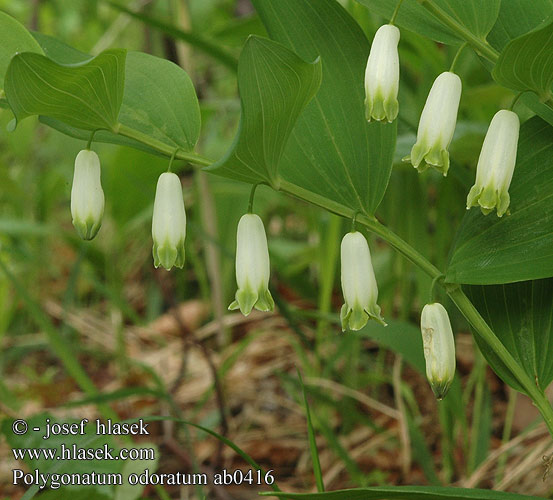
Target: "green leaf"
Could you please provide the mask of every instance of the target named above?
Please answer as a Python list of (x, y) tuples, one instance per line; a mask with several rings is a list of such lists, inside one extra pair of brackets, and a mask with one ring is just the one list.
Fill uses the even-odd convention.
[(93, 59), (93, 56), (78, 50), (70, 46), (54, 37), (38, 32), (32, 32), (32, 35), (39, 44), (45, 55), (54, 61), (60, 64), (79, 64)]
[(384, 328), (380, 325), (371, 321), (358, 332), (354, 335), (367, 337), (373, 340), (380, 346), (385, 347), (403, 356), (406, 361), (421, 374), (425, 374), (425, 363), (423, 351), (422, 336), (419, 328), (409, 323), (392, 319), (387, 321), (388, 326)]
[[(463, 27), (483, 40), (492, 28), (498, 16), (501, 0), (488, 0), (484, 1), (478, 0), (434, 0), (434, 4), (442, 10)], [(419, 0), (404, 0), (399, 10), (395, 24), (401, 28), (407, 29), (446, 44), (458, 44), (464, 41), (459, 35), (444, 25), (425, 9)], [(387, 0), (356, 0), (360, 3), (368, 7), (370, 11), (378, 14), (388, 20), (390, 19), (398, 2)]]
[[(540, 388), (545, 389), (553, 379), (553, 358), (551, 354), (553, 343), (553, 278), (504, 285), (484, 286), (469, 286), (463, 287), (471, 300), (484, 318), (511, 354)], [(490, 365), (503, 380), (520, 392), (524, 392), (513, 376), (488, 345), (475, 336), (480, 348)]]
[(253, 0), (254, 4), (271, 37), (288, 47), (306, 61), (321, 56), (323, 76), (319, 91), (299, 118), (285, 149), (279, 169), (283, 181), (350, 208), (372, 215), (382, 199), (390, 175), (395, 145), (397, 119), (393, 124), (367, 123), (364, 114), (364, 73), (369, 51), (369, 43), (359, 26), (335, 0), (319, 0), (315, 3), (308, 0)]
[[(139, 52), (128, 52), (126, 61), (124, 97), (119, 116), (119, 122), (124, 125), (156, 139), (162, 143), (173, 148), (179, 147), (182, 151), (192, 151), (199, 137), (201, 122), (199, 104), (192, 81), (185, 71), (170, 61)], [(159, 153), (137, 141), (103, 130), (95, 133), (94, 142), (105, 142), (129, 146), (155, 154)], [(49, 117), (41, 117), (42, 122), (72, 137), (88, 140), (90, 133)], [(62, 52), (57, 52), (57, 57), (67, 57)]]
[(542, 28), (531, 32), (513, 40), (504, 48), (492, 72), (494, 79), (500, 84), (518, 91), (533, 90), (543, 101), (551, 98), (551, 89), (553, 82), (553, 22)]
[(201, 122), (199, 105), (194, 86), (188, 74), (178, 66), (167, 60), (139, 52), (130, 52), (128, 55), (126, 77), (128, 83), (125, 87), (125, 95), (119, 119), (121, 123), (172, 146), (179, 147), (185, 151), (192, 151), (199, 137)]
[(511, 214), (499, 218), (494, 214), (484, 216), (476, 207), (466, 213), (458, 232), (449, 260), (446, 278), (447, 282), (469, 284), (497, 284), (549, 277), (553, 276), (553, 143), (550, 139), (553, 135), (553, 127), (536, 116), (521, 126), (517, 162), (509, 192), (511, 199), (510, 209)]
[(111, 129), (115, 128), (123, 97), (126, 50), (115, 49), (106, 51), (88, 62), (77, 65), (61, 65), (42, 55), (26, 52), (13, 57), (7, 71), (5, 81), (5, 91), (8, 102), (18, 122), (31, 115), (47, 115), (79, 128), (89, 130), (101, 128)]
[(397, 500), (544, 500), (537, 497), (491, 490), (417, 486), (383, 486), (377, 487), (344, 490), (322, 493), (303, 493), (265, 492), (260, 494), (264, 496), (272, 496), (285, 499), (324, 500), (382, 500), (386, 499)]
[(512, 40), (550, 22), (553, 17), (553, 12), (551, 0), (509, 0), (502, 2), (497, 20), (487, 38), (490, 44), (497, 49), (501, 50)]
[(11, 59), (16, 53), (25, 52), (32, 52), (40, 54), (43, 53), (39, 45), (25, 27), (12, 17), (5, 13), (0, 11), (0, 93), (4, 86), (4, 77)]
[(237, 139), (226, 157), (207, 169), (221, 175), (251, 183), (264, 181), (278, 187), (278, 168), (285, 144), (299, 115), (305, 106), (318, 90), (321, 80), (321, 67), (320, 60), (312, 64), (302, 60), (295, 54), (281, 45), (268, 39), (250, 36), (239, 59), (238, 82), (242, 105), (242, 117)]

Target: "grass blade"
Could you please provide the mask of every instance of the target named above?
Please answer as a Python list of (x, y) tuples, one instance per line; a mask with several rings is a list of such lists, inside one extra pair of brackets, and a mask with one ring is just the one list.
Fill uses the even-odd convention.
[(301, 374), (298, 368), (297, 372), (302, 389), (308, 427), (308, 437), (309, 443), (313, 464), (315, 478), (318, 492), (324, 492), (324, 486), (320, 462), (316, 443), (315, 434), (313, 426), (305, 388)]

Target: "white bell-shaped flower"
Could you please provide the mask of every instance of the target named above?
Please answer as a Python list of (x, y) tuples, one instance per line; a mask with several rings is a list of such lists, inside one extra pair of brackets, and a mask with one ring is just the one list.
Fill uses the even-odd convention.
[(517, 114), (507, 110), (500, 110), (493, 118), (487, 131), (477, 165), (476, 180), (467, 197), (467, 210), (474, 206), (480, 205), (482, 212), (486, 215), (495, 209), (499, 217), (506, 213), (510, 203), (510, 199), (508, 191), (512, 178), (516, 162), (517, 149), (520, 124)]
[(373, 119), (379, 121), (386, 120), (391, 123), (397, 116), (398, 112), (399, 65), (398, 46), (400, 31), (396, 26), (388, 24), (380, 27), (376, 32), (369, 54), (365, 75), (365, 88), (366, 96), (365, 103), (366, 117), (369, 121)]
[(268, 288), (270, 273), (270, 262), (266, 235), (263, 223), (260, 217), (254, 214), (244, 214), (238, 224), (236, 254), (236, 278), (238, 289), (235, 295), (235, 300), (229, 305), (229, 310), (239, 309), (246, 317), (254, 307), (261, 311), (272, 311), (274, 307), (274, 302)]
[(182, 268), (185, 261), (185, 249), (184, 245), (186, 233), (186, 218), (181, 181), (175, 173), (165, 172), (160, 175), (157, 185), (154, 204), (152, 224), (153, 252), (154, 264), (157, 269), (160, 265), (169, 270), (174, 266)]
[(343, 294), (345, 302), (341, 309), (341, 318), (342, 330), (359, 330), (364, 327), (367, 322), (371, 318), (386, 326), (381, 314), (381, 308), (377, 305), (378, 293), (377, 284), (372, 264), (371, 256), (368, 244), (364, 236), (358, 231), (346, 233), (341, 243), (341, 281)]
[(94, 151), (88, 150), (81, 150), (75, 159), (74, 174), (71, 193), (71, 206), (72, 222), (80, 237), (86, 240), (90, 240), (94, 238), (101, 227), (105, 201), (101, 183), (101, 169), (98, 155)]
[(421, 115), (419, 123), (416, 142), (411, 151), (411, 155), (403, 160), (410, 160), (413, 166), (421, 172), (430, 166), (435, 168), (446, 176), (448, 171), (450, 162), (448, 149), (454, 134), (462, 88), (460, 77), (453, 72), (444, 72), (437, 77), (432, 86)]
[(456, 364), (455, 353), (455, 343), (451, 325), (446, 309), (439, 303), (433, 303), (424, 305), (421, 316), (421, 331), (422, 335), (427, 378), (436, 397), (441, 400), (447, 393), (454, 377)]

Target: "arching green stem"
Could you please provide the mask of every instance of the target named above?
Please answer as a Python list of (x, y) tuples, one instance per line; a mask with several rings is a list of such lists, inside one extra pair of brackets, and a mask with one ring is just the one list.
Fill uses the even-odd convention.
[[(144, 133), (122, 124), (118, 124), (114, 131), (115, 133), (135, 140), (151, 148), (164, 154), (169, 157), (171, 157), (175, 151), (175, 147), (151, 137)], [(175, 159), (184, 160), (197, 165), (206, 166), (211, 165), (213, 162), (192, 152), (186, 152), (179, 149), (175, 155)]]
[(496, 63), (499, 57), (499, 53), (490, 45), (484, 40), (478, 37), (471, 32), (464, 26), (436, 5), (435, 0), (418, 0), (421, 4), (424, 7), (443, 24), (459, 35), (464, 40), (475, 50), (490, 61)]
[[(443, 273), (414, 248), (385, 226), (379, 223), (375, 217), (360, 212), (356, 216), (356, 222), (362, 224), (369, 230), (386, 241), (400, 253), (443, 286), (454, 303), (473, 328), (476, 334), (490, 346), (520, 384), (539, 410), (551, 435), (553, 436), (553, 410), (543, 391), (518, 363), (495, 334), (458, 284), (449, 284), (442, 281)], [(355, 215), (355, 210), (289, 182), (281, 179), (279, 190), (314, 205), (319, 206), (329, 211), (350, 219)], [(137, 140), (160, 152), (170, 156), (175, 152), (173, 148), (134, 129), (119, 125), (117, 133)], [(200, 165), (210, 165), (214, 162), (193, 153), (185, 153), (181, 151), (175, 154), (176, 158), (185, 160)], [(433, 3), (429, 0), (421, 0), (425, 3)]]

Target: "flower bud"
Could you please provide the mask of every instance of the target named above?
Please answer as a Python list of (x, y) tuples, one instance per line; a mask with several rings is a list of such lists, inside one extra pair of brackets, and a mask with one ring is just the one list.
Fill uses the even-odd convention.
[(374, 319), (382, 325), (387, 326), (381, 315), (381, 308), (377, 305), (378, 291), (377, 284), (373, 269), (369, 247), (365, 237), (358, 231), (345, 234), (341, 244), (341, 283), (345, 302), (341, 310), (341, 316), (342, 330), (361, 330), (370, 318)]
[(367, 121), (373, 119), (380, 121), (385, 119), (391, 123), (398, 115), (398, 103), (397, 99), (399, 82), (399, 69), (398, 44), (400, 37), (400, 31), (396, 26), (388, 24), (380, 27), (376, 32), (369, 54), (365, 75), (365, 88), (366, 94), (365, 105)]
[(454, 72), (444, 72), (438, 76), (434, 82), (427, 99), (420, 118), (416, 142), (411, 151), (411, 155), (403, 160), (410, 160), (413, 166), (421, 172), (425, 170), (430, 166), (435, 168), (446, 176), (449, 168), (449, 154), (448, 149), (454, 133), (462, 87), (461, 80)]
[(510, 200), (508, 191), (515, 167), (520, 124), (516, 113), (506, 110), (500, 110), (493, 118), (487, 131), (477, 165), (476, 180), (467, 197), (467, 210), (474, 206), (480, 205), (483, 214), (487, 215), (495, 208), (499, 217), (506, 213)]
[(235, 300), (229, 305), (229, 310), (239, 309), (246, 317), (254, 307), (261, 311), (272, 311), (274, 307), (274, 301), (268, 289), (270, 273), (270, 262), (266, 235), (262, 220), (256, 214), (244, 214), (238, 223), (237, 236), (236, 259), (236, 278), (238, 289), (235, 295)]
[(421, 329), (422, 335), (427, 378), (436, 397), (440, 400), (446, 395), (454, 378), (456, 362), (455, 357), (455, 346), (453, 334), (447, 311), (440, 303), (434, 303), (425, 305), (422, 311), (421, 318)]
[(72, 222), (80, 237), (85, 240), (90, 240), (94, 238), (98, 232), (101, 226), (104, 209), (104, 195), (101, 184), (101, 171), (99, 157), (94, 151), (88, 150), (81, 150), (75, 159), (74, 174), (71, 193), (71, 206)]
[(186, 233), (186, 217), (181, 183), (179, 178), (175, 173), (165, 172), (160, 175), (157, 185), (154, 204), (152, 224), (153, 252), (154, 264), (157, 269), (160, 265), (169, 270), (174, 266), (182, 268), (185, 260), (185, 250), (184, 245)]

